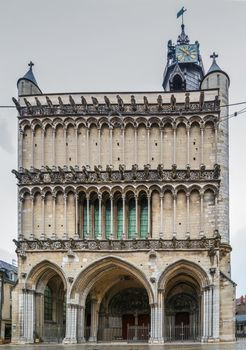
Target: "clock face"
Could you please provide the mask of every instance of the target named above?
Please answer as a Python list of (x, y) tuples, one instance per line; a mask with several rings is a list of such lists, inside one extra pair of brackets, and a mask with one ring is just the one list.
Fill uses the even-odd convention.
[(178, 61), (178, 62), (182, 63), (193, 62), (197, 62), (198, 60), (198, 49), (196, 44), (193, 44), (189, 45), (177, 45), (176, 48), (176, 57)]

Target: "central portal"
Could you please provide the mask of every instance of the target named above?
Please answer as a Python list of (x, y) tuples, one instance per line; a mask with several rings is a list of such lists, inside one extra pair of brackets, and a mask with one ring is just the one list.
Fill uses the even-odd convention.
[[(107, 292), (102, 300), (99, 311), (99, 315), (98, 332), (97, 337), (98, 341), (129, 341), (127, 342), (141, 341), (145, 342), (149, 340), (150, 322), (150, 311), (148, 295), (144, 288), (132, 287), (127, 287), (133, 283), (129, 283), (124, 283), (121, 282), (113, 287)], [(87, 314), (87, 323), (89, 320), (91, 315)], [(121, 289), (122, 285), (126, 285), (126, 288)]]

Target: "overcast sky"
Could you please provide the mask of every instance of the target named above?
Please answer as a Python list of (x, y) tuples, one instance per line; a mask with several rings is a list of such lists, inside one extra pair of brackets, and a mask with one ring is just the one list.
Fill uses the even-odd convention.
[[(17, 94), (16, 85), (17, 79), (26, 73), (29, 60), (35, 62), (34, 73), (42, 92), (122, 91), (149, 91), (162, 90), (162, 75), (166, 63), (167, 43), (169, 39), (176, 40), (180, 30), (180, 19), (176, 20), (176, 14), (183, 5), (188, 10), (185, 14), (186, 31), (192, 43), (198, 39), (205, 69), (207, 70), (211, 63), (210, 55), (214, 50), (219, 54), (218, 65), (229, 74), (231, 80), (230, 93), (230, 103), (246, 102), (246, 70), (245, 66), (246, 48), (245, 42), (246, 34), (245, 16), (246, 12), (246, 1), (208, 0), (191, 0), (185, 1), (169, 0), (29, 0), (0, 1), (0, 44), (1, 50), (0, 81), (0, 105), (12, 104), (11, 98)], [(237, 295), (246, 294), (246, 280), (245, 276), (246, 258), (246, 207), (244, 202), (246, 198), (245, 176), (246, 172), (246, 113), (230, 120), (230, 202), (232, 257), (232, 277), (238, 285)], [(12, 260), (15, 247), (11, 240), (17, 236), (16, 201), (16, 181), (10, 170), (17, 167), (17, 127), (16, 110), (0, 109), (0, 155), (1, 167), (0, 196), (0, 216), (1, 228), (0, 259)], [(231, 112), (238, 110), (243, 106), (231, 107)]]

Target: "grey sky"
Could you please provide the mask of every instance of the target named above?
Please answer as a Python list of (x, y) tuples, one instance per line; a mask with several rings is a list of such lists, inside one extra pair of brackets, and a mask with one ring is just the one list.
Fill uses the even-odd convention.
[[(34, 74), (43, 92), (102, 91), (141, 91), (162, 90), (162, 76), (166, 60), (166, 46), (169, 39), (176, 40), (180, 30), (180, 19), (176, 20), (176, 14), (182, 6), (189, 9), (185, 15), (186, 30), (192, 42), (198, 39), (205, 69), (211, 65), (209, 55), (215, 50), (219, 55), (218, 63), (231, 77), (230, 103), (246, 101), (246, 71), (245, 66), (246, 48), (245, 44), (246, 28), (245, 21), (246, 1), (198, 0), (181, 1), (177, 0), (44, 0), (12, 0), (0, 2), (0, 31), (1, 53), (0, 80), (0, 105), (11, 104), (11, 97), (16, 95), (16, 80), (25, 74), (29, 60), (35, 61)], [(246, 223), (244, 219), (246, 215), (244, 200), (246, 196), (245, 176), (246, 170), (245, 152), (246, 148), (246, 114), (230, 120), (230, 168), (231, 240), (233, 248), (232, 263), (232, 277), (238, 284), (237, 295), (246, 294), (246, 280), (244, 271), (246, 264)], [(17, 123), (15, 110), (0, 109), (0, 144), (1, 176), (0, 187), (1, 199), (0, 203), (1, 239), (0, 257), (9, 260), (14, 254), (14, 246), (12, 240), (16, 235), (16, 182), (10, 170), (17, 167), (16, 132)], [(243, 107), (231, 108), (231, 112)]]

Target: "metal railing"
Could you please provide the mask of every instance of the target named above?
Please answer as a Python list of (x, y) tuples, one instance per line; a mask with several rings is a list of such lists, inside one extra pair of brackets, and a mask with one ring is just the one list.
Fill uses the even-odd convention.
[(176, 326), (172, 327), (171, 326), (166, 329), (165, 336), (165, 340), (169, 342), (173, 342), (178, 341), (178, 342), (191, 341), (199, 341), (200, 339), (200, 334), (199, 327), (195, 325), (192, 327), (189, 325), (184, 325), (182, 322), (181, 325)]
[(130, 342), (143, 342), (148, 341), (149, 337), (149, 331), (150, 333), (149, 326), (139, 326), (133, 325), (135, 326), (129, 326), (128, 324), (127, 331), (127, 341)]

